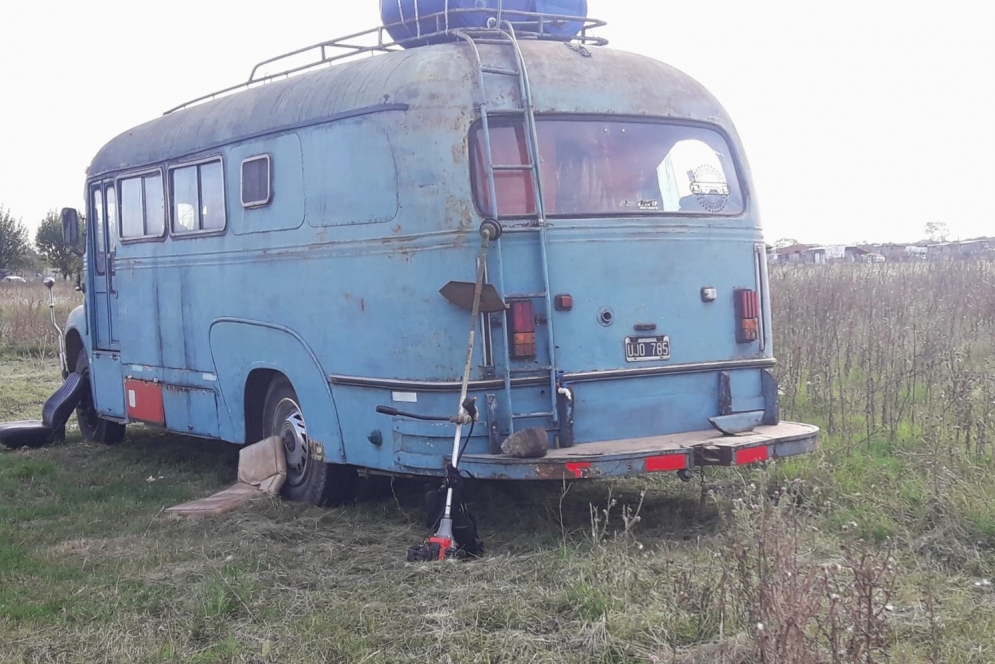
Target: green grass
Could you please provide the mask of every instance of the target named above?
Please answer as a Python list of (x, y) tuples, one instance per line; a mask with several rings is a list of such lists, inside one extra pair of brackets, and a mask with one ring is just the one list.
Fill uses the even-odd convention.
[[(36, 450), (0, 451), (0, 662), (527, 662), (830, 663), (828, 633), (861, 634), (868, 622), (860, 589), (869, 586), (877, 642), (872, 662), (989, 664), (995, 657), (995, 466), (988, 439), (991, 351), (978, 344), (992, 332), (995, 313), (974, 295), (995, 271), (955, 266), (776, 274), (775, 293), (787, 298), (778, 339), (793, 418), (833, 427), (818, 453), (761, 468), (709, 470), (703, 485), (663, 475), (601, 482), (524, 484), (472, 483), (467, 492), (488, 549), (481, 561), (408, 565), (404, 551), (423, 539), (419, 482), (396, 481), (390, 495), (341, 508), (321, 509), (264, 498), (228, 516), (207, 521), (165, 518), (162, 508), (211, 493), (235, 481), (237, 448), (130, 427), (123, 445), (108, 447), (83, 442), (72, 425), (64, 443)], [(14, 345), (0, 350), (0, 420), (34, 418), (59, 381), (57, 362)], [(949, 323), (948, 338), (928, 337), (944, 360), (932, 363), (899, 306), (935, 307)], [(895, 422), (868, 395), (893, 378), (892, 403), (916, 404)], [(893, 307), (889, 327), (861, 311), (869, 304)], [(843, 389), (820, 390), (820, 370), (831, 365)], [(5, 318), (9, 340), (12, 320), (38, 323), (36, 305)], [(924, 363), (924, 380), (909, 380), (904, 352)], [(895, 348), (894, 356), (864, 355), (866, 343), (879, 350)], [(792, 620), (802, 623), (807, 641), (790, 636)], [(868, 662), (850, 650), (838, 662)], [(929, 290), (948, 282), (954, 286), (946, 296)], [(923, 297), (907, 296), (918, 281)]]
[[(161, 508), (219, 489), (234, 479), (235, 449), (136, 429), (119, 448), (83, 444), (72, 431), (65, 445), (0, 454), (0, 660), (51, 661), (369, 661), (596, 662), (705, 661), (749, 661), (749, 628), (735, 604), (740, 599), (730, 579), (728, 511), (737, 497), (751, 495), (747, 484), (768, 480), (771, 488), (800, 476), (809, 495), (798, 513), (810, 530), (805, 536), (811, 555), (830, 561), (838, 544), (868, 539), (876, 549), (896, 548), (900, 585), (888, 650), (903, 662), (928, 662), (935, 642), (944, 662), (982, 662), (971, 649), (993, 647), (993, 590), (972, 584), (995, 571), (988, 546), (972, 546), (973, 565), (944, 563), (941, 549), (931, 561), (919, 545), (934, 529), (915, 507), (904, 517), (900, 508), (934, 499), (903, 458), (876, 444), (846, 464), (826, 465), (835, 443), (828, 439), (826, 452), (766, 471), (710, 473), (711, 498), (701, 504), (698, 486), (663, 477), (574, 485), (564, 494), (561, 485), (474, 485), (471, 495), (490, 553), (476, 562), (414, 565), (404, 562), (404, 549), (422, 539), (417, 484), (395, 483), (396, 496), (329, 511), (266, 499), (225, 518), (205, 521), (164, 519)], [(989, 511), (976, 504), (986, 493), (962, 486), (941, 507), (976, 506), (956, 520), (963, 546), (991, 526)], [(942, 630), (924, 619), (922, 585), (929, 578)], [(592, 537), (591, 508), (605, 509), (614, 500), (604, 537)], [(625, 536), (620, 508), (637, 505), (644, 491), (641, 521)]]

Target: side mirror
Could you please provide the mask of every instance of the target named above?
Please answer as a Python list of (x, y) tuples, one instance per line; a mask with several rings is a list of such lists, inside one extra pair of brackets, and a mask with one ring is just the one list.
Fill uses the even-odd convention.
[(72, 208), (63, 208), (61, 211), (61, 219), (64, 243), (76, 253), (80, 255), (79, 246), (79, 223), (78, 212)]

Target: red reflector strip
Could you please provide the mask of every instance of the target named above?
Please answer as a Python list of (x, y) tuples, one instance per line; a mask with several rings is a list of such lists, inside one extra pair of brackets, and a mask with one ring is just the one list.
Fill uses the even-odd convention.
[(735, 454), (735, 464), (741, 465), (753, 463), (766, 460), (770, 457), (767, 445), (737, 450)]
[(685, 454), (670, 454), (666, 455), (645, 458), (645, 472), (674, 471), (687, 468), (687, 459)]
[(125, 379), (125, 395), (128, 419), (135, 420), (161, 425), (165, 424), (162, 388), (161, 384), (131, 379)]
[(585, 476), (585, 471), (589, 470), (591, 466), (590, 462), (572, 462), (564, 464), (566, 471), (572, 474), (577, 478), (581, 478)]

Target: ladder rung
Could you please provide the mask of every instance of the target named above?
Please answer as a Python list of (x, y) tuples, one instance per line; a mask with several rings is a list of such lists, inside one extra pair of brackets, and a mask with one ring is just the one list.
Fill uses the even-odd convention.
[[(540, 292), (538, 293), (508, 293), (504, 295), (505, 299), (510, 300), (539, 299), (544, 299), (546, 296), (546, 292)], [(537, 367), (540, 369), (550, 369), (553, 367)]]
[(539, 366), (541, 367), (519, 368), (513, 368), (508, 372), (511, 374), (536, 373), (539, 372), (548, 372), (552, 370), (552, 367), (546, 366)]
[(486, 73), (500, 75), (513, 76), (517, 77), (521, 74), (518, 70), (514, 70), (502, 68), (486, 66), (482, 66), (480, 70)]
[(492, 165), (492, 169), (496, 171), (530, 171), (534, 169), (534, 165), (530, 164), (523, 165)]
[(555, 414), (551, 412), (537, 412), (533, 413), (529, 413), (513, 414), (512, 417), (514, 419), (537, 418), (542, 417), (551, 417)]

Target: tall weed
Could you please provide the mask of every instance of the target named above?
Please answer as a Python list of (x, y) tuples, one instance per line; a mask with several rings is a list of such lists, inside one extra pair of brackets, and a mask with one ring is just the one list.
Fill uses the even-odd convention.
[[(0, 356), (21, 355), (52, 356), (58, 353), (58, 336), (51, 323), (48, 291), (41, 282), (31, 282), (27, 284), (0, 284)], [(62, 328), (70, 312), (82, 302), (82, 294), (74, 290), (70, 282), (57, 281), (54, 288), (56, 320)]]

